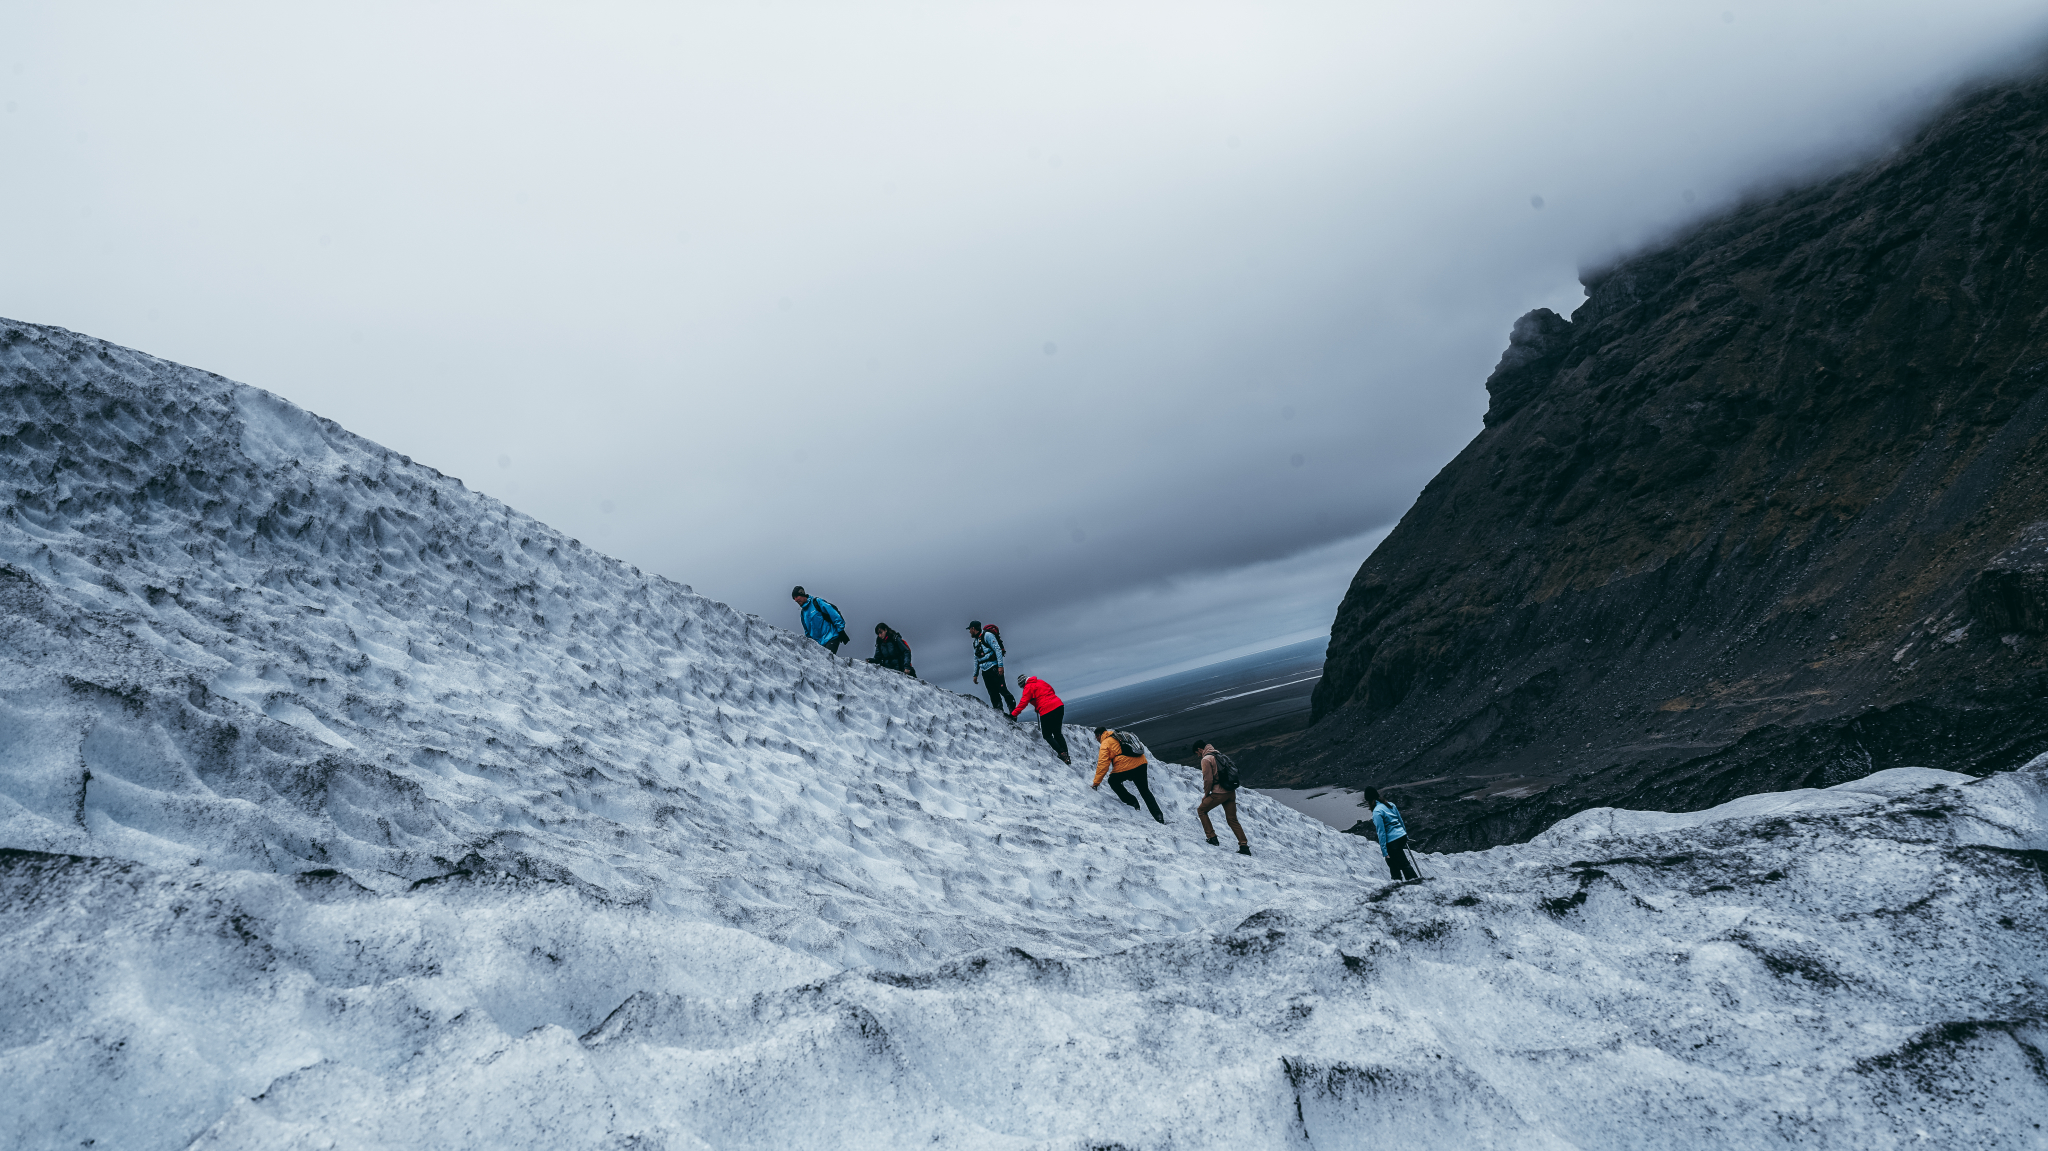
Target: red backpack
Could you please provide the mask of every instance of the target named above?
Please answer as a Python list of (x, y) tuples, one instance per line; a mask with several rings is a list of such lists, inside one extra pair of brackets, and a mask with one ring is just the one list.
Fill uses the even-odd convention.
[(982, 630), (988, 634), (994, 636), (1000, 653), (1006, 656), (1007, 652), (998, 626), (990, 623), (983, 623)]

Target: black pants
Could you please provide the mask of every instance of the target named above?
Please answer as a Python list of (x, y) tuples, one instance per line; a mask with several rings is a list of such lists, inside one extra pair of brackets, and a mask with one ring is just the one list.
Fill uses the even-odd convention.
[(1041, 731), (1044, 739), (1063, 760), (1069, 760), (1069, 747), (1062, 730), (1064, 704), (1048, 714), (1040, 714)]
[(1386, 856), (1391, 878), (1397, 881), (1421, 878), (1407, 855), (1407, 839), (1404, 835), (1391, 840), (1386, 846)]
[(835, 655), (840, 646), (848, 641), (848, 636), (844, 633), (840, 633), (829, 640), (824, 642), (823, 645), (830, 652)]
[(1003, 668), (997, 667), (981, 674), (992, 705), (998, 710), (1008, 713), (1016, 708), (1016, 700), (1004, 679)]
[(1164, 822), (1161, 810), (1147, 784), (1148, 764), (1142, 764), (1132, 770), (1110, 775), (1109, 780), (1113, 790), (1121, 801), (1135, 809), (1140, 806), (1138, 800), (1125, 790), (1126, 783), (1133, 784), (1155, 821)]

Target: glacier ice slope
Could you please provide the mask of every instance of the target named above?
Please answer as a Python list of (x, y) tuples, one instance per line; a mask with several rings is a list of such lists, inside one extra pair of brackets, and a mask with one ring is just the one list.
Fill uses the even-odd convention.
[(1917, 769), (1685, 815), (1585, 812), (1526, 845), (1424, 861), (1429, 883), (1389, 886), (1371, 848), (1253, 796), (1246, 820), (1262, 854), (1242, 860), (1195, 838), (1187, 776), (1162, 770), (1169, 827), (1136, 816), (971, 700), (865, 667), (620, 564), (263, 393), (56, 329), (0, 322), (0, 599), (0, 1075), (11, 1086), (0, 1144), (27, 1147), (1076, 1147), (1351, 1146), (2042, 1145), (2047, 802), (2037, 769), (1983, 780)]
[(1158, 789), (1181, 822), (1158, 829), (1053, 759), (1037, 735), (960, 696), (849, 659), (621, 563), (266, 393), (58, 329), (0, 321), (0, 470), (0, 758), (0, 844), (181, 866), (290, 872), (333, 868), (380, 892), (439, 875), (495, 873), (576, 883), (605, 898), (729, 924), (839, 964), (912, 966), (991, 944), (1089, 952), (1238, 917), (1282, 899), (1331, 905), (1377, 868), (1356, 839), (1326, 833), (1260, 796), (1247, 803), (1261, 853), (1220, 868), (1186, 821), (1194, 789), (1184, 771)]
[(997, 947), (918, 973), (842, 970), (735, 930), (606, 901), (577, 886), (483, 876), (379, 896), (332, 872), (289, 876), (22, 853), (0, 860), (0, 909), (9, 919), (0, 995), (8, 1005), (0, 1068), (20, 1106), (0, 1116), (0, 1138), (15, 1146), (275, 1147), (1369, 1147), (2043, 1147), (2048, 1103), (2043, 955), (2048, 955), (2048, 782), (2039, 773), (1968, 777), (1913, 769), (1672, 831), (1599, 816), (1520, 846), (1429, 860), (1435, 879), (1416, 885), (1374, 884), (1349, 908), (1262, 911), (1218, 931), (1171, 934), (1105, 955), (1057, 958)]

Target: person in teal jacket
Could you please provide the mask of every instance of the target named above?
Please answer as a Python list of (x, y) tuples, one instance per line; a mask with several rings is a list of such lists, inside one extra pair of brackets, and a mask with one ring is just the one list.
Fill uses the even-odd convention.
[(835, 655), (840, 645), (848, 641), (843, 617), (836, 607), (820, 598), (809, 595), (800, 584), (793, 589), (792, 598), (799, 607), (801, 624), (806, 635), (826, 648)]
[(1368, 788), (1363, 791), (1364, 800), (1371, 807), (1373, 823), (1378, 840), (1388, 864), (1391, 878), (1397, 881), (1421, 878), (1407, 855), (1408, 842), (1405, 824), (1396, 806), (1382, 799), (1377, 789)]

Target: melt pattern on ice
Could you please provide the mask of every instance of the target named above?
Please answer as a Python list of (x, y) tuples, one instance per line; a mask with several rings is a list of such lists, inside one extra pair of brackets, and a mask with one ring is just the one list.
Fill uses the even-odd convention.
[(1524, 846), (1422, 860), (1428, 883), (1388, 886), (1375, 848), (1252, 795), (1245, 819), (1260, 854), (1247, 860), (1200, 843), (1187, 773), (1159, 769), (1165, 828), (1125, 808), (978, 703), (854, 662), (615, 561), (263, 392), (63, 331), (0, 320), (0, 943), (0, 1144), (27, 1147), (1261, 1147), (2048, 1146), (2048, 928), (2048, 789), (2038, 768), (1984, 779), (1910, 768), (1823, 791), (1754, 797), (1705, 813), (1583, 812)]

